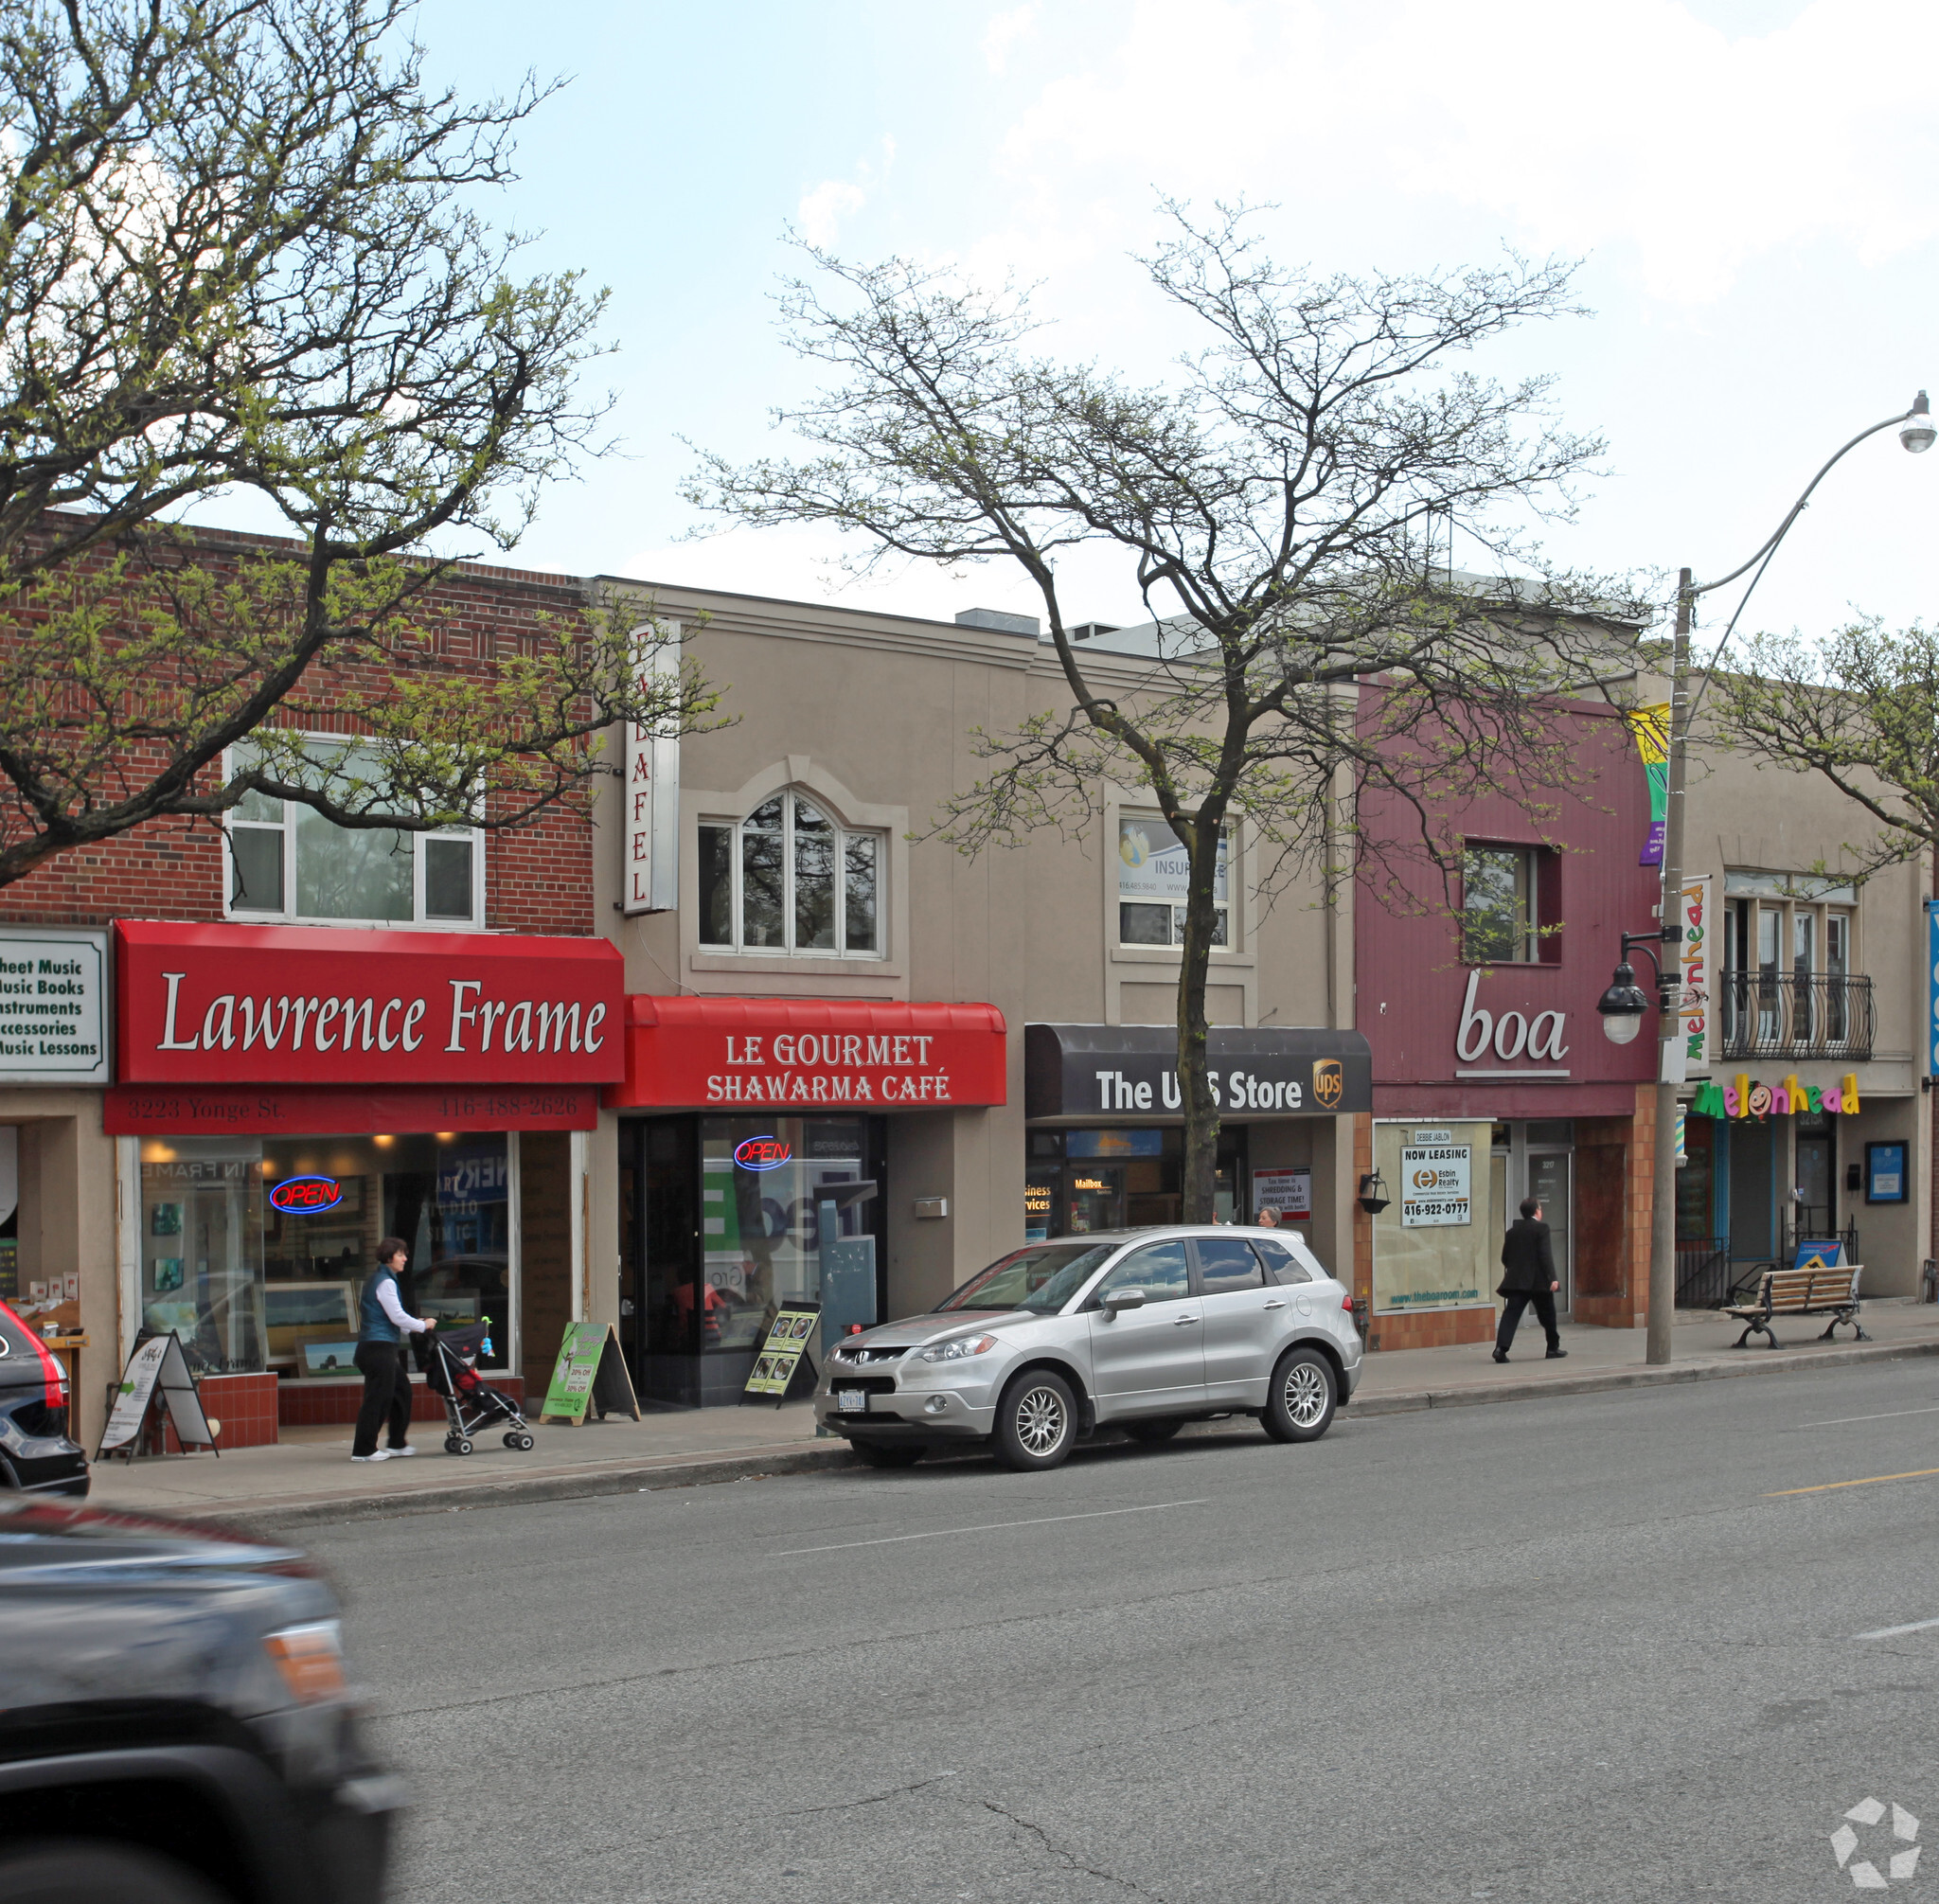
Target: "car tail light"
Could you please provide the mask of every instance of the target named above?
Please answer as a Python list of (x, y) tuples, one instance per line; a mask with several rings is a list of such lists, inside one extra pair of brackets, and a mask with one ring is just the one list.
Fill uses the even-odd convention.
[(1344, 1296), (1343, 1302), (1343, 1310), (1350, 1316), (1354, 1313), (1354, 1298), (1349, 1290)]
[(327, 1621), (286, 1628), (265, 1636), (263, 1646), (297, 1704), (310, 1704), (343, 1696), (347, 1686), (338, 1622)]
[(31, 1343), (41, 1363), (45, 1385), (44, 1405), (51, 1409), (65, 1409), (68, 1401), (66, 1376), (60, 1362), (46, 1347), (41, 1337), (7, 1304), (0, 1302), (0, 1308)]

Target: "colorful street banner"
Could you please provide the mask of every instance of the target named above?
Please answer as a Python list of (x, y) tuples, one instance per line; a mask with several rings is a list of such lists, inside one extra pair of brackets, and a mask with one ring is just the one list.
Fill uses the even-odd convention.
[(1663, 863), (1667, 806), (1668, 754), (1670, 703), (1661, 703), (1628, 711), (1626, 718), (1636, 739), (1645, 774), (1650, 798), (1650, 823), (1638, 863), (1657, 866)]
[(772, 1397), (777, 1408), (785, 1400), (819, 1317), (818, 1304), (795, 1303), (779, 1309), (747, 1379), (741, 1399)]

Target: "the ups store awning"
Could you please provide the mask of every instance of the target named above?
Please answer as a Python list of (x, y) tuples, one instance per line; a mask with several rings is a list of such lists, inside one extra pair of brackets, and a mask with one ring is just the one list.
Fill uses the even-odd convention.
[[(1169, 1026), (1031, 1023), (1025, 1026), (1025, 1101), (1028, 1119), (1082, 1120), (1178, 1117), (1181, 1113), (1176, 1032)], [(1307, 1115), (1371, 1111), (1371, 1054), (1363, 1034), (1320, 1027), (1215, 1027), (1208, 1032), (1208, 1055), (1214, 1090), (1227, 1117)]]

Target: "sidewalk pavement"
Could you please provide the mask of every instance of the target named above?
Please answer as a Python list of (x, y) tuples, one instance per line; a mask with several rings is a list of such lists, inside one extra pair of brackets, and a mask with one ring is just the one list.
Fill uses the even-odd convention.
[[(578, 1427), (533, 1424), (538, 1446), (531, 1454), (509, 1450), (488, 1430), (471, 1457), (446, 1456), (436, 1423), (416, 1423), (417, 1457), (355, 1468), (349, 1462), (350, 1430), (343, 1426), (288, 1429), (276, 1447), (102, 1463), (94, 1468), (93, 1505), (220, 1519), (265, 1528), (720, 1482), (849, 1464), (845, 1442), (816, 1436), (810, 1406), (796, 1404), (647, 1413), (639, 1423), (617, 1417)], [(1644, 1331), (1562, 1326), (1567, 1360), (1546, 1361), (1539, 1328), (1527, 1319), (1509, 1364), (1495, 1364), (1487, 1344), (1373, 1354), (1347, 1415), (1354, 1417), (1704, 1379), (1783, 1373), (1939, 1354), (1939, 1308), (1908, 1300), (1868, 1302), (1862, 1316), (1870, 1343), (1820, 1342), (1823, 1319), (1775, 1320), (1782, 1349), (1731, 1347), (1739, 1326), (1706, 1311), (1679, 1312), (1669, 1367), (1646, 1366)], [(1186, 1432), (1230, 1432), (1218, 1422)]]

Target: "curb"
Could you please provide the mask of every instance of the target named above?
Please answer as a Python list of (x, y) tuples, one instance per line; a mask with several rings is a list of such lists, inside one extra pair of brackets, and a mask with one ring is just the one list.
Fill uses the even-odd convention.
[(320, 1523), (339, 1523), (457, 1511), (490, 1505), (529, 1504), (619, 1495), (851, 1466), (845, 1442), (755, 1453), (603, 1468), (585, 1472), (458, 1484), (391, 1495), (299, 1501), (281, 1504), (262, 1501), (164, 1510), (173, 1519), (221, 1522), (246, 1533), (277, 1531)]
[(1454, 1389), (1423, 1390), (1353, 1399), (1347, 1406), (1354, 1416), (1377, 1416), (1436, 1409), (1591, 1394), (1765, 1375), (1779, 1376), (1819, 1369), (1939, 1356), (1939, 1341), (1910, 1343), (1856, 1344), (1771, 1360), (1750, 1360), (1751, 1350), (1743, 1361), (1712, 1361), (1550, 1379), (1521, 1383), (1485, 1383)]
[[(224, 1523), (245, 1533), (277, 1533), (301, 1527), (461, 1511), (499, 1504), (523, 1504), (621, 1495), (823, 1470), (853, 1471), (845, 1442), (826, 1442), (723, 1456), (645, 1463), (581, 1472), (456, 1484), (400, 1494), (274, 1503), (270, 1501), (166, 1510), (175, 1519)], [(1343, 1412), (1356, 1419), (1432, 1410), (1579, 1396), (1763, 1375), (1770, 1376), (1939, 1356), (1939, 1341), (1911, 1343), (1858, 1344), (1768, 1360), (1712, 1361), (1511, 1383), (1492, 1382), (1453, 1389), (1430, 1389), (1355, 1398)]]

